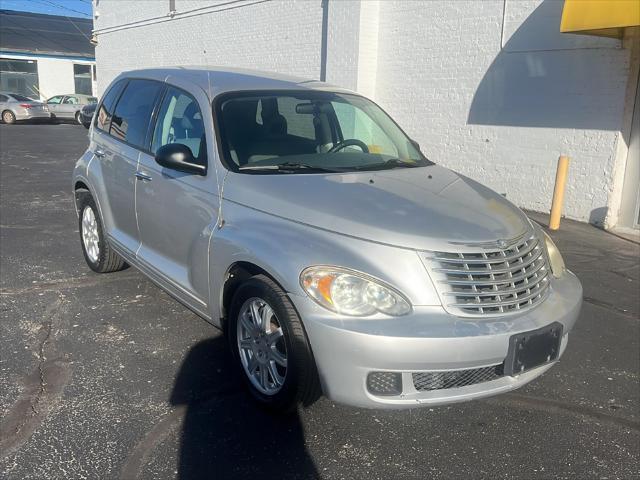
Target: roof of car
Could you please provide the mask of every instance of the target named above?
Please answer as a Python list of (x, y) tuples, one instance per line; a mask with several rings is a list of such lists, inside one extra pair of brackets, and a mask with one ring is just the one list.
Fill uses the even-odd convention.
[(170, 82), (172, 77), (185, 80), (198, 86), (212, 98), (221, 93), (237, 91), (264, 90), (313, 90), (351, 93), (349, 90), (320, 81), (281, 74), (247, 69), (207, 66), (180, 66), (176, 67), (134, 70), (122, 73), (118, 78), (144, 78)]

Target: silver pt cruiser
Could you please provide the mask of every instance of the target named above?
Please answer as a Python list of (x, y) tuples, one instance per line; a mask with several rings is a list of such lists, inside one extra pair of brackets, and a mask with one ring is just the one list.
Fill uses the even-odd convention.
[(514, 390), (542, 374), (561, 357), (582, 304), (582, 285), (566, 267), (552, 240), (507, 199), (474, 181), (431, 162), (393, 120), (373, 102), (350, 91), (318, 82), (242, 70), (194, 68), (136, 70), (118, 76), (105, 92), (91, 126), (89, 148), (75, 165), (73, 181), (83, 253), (90, 269), (105, 274), (132, 264), (190, 309), (225, 331), (239, 371), (252, 395), (266, 406), (282, 411), (315, 400), (321, 393), (338, 402), (364, 407), (401, 408), (463, 401)]

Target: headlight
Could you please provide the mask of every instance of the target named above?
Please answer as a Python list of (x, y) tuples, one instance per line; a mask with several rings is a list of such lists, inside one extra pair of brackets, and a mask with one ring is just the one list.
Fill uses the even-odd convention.
[(559, 278), (564, 275), (566, 269), (565, 264), (559, 250), (558, 249), (548, 234), (542, 230), (544, 236), (546, 248), (548, 255), (551, 269), (552, 273), (555, 278)]
[(322, 306), (337, 313), (354, 316), (367, 316), (379, 312), (394, 316), (405, 315), (411, 311), (410, 303), (398, 292), (390, 286), (361, 273), (338, 267), (320, 266), (306, 268), (300, 275), (301, 285), (308, 295)]

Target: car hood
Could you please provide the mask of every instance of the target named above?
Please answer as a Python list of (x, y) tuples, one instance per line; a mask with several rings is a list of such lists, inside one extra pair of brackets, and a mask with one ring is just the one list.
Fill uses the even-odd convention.
[(414, 249), (437, 250), (452, 244), (486, 242), (513, 239), (531, 229), (531, 225), (524, 213), (500, 195), (470, 179), (440, 166), (434, 165), (420, 168), (400, 168), (382, 171), (320, 174), (230, 174), (224, 186), (224, 199), (270, 214), (337, 233), (386, 244)]

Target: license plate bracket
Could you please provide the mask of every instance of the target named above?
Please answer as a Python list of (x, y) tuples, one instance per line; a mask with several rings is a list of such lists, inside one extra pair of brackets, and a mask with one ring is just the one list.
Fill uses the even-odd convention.
[(560, 350), (563, 329), (563, 325), (558, 322), (554, 323), (536, 330), (525, 332), (511, 336), (509, 342), (509, 352), (505, 361), (504, 374), (510, 376), (518, 375), (532, 369), (554, 361), (558, 358)]

